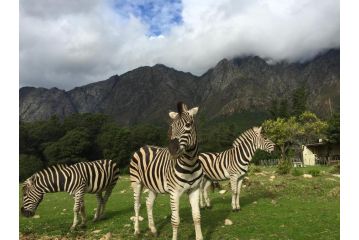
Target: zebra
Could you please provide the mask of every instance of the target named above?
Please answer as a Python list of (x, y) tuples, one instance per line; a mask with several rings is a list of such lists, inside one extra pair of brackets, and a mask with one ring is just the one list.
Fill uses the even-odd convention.
[(180, 223), (179, 210), (179, 200), (182, 194), (186, 192), (188, 194), (190, 203), (192, 210), (192, 216), (195, 227), (196, 239), (199, 240), (203, 239), (200, 222), (199, 195), (199, 186), (203, 172), (200, 164), (198, 161), (198, 148), (196, 128), (194, 121), (194, 117), (198, 111), (198, 107), (188, 110), (186, 105), (180, 102), (177, 105), (178, 112), (170, 112), (169, 114), (171, 121), (168, 134), (170, 139), (168, 148), (152, 146), (146, 146), (142, 147), (133, 154), (130, 163), (130, 177), (131, 183), (134, 193), (134, 209), (135, 213), (134, 230), (135, 235), (139, 235), (139, 216), (141, 192), (143, 186), (150, 190), (146, 202), (148, 221), (148, 225), (153, 235), (157, 236), (157, 230), (154, 223), (153, 214), (153, 205), (157, 195), (167, 193), (170, 195), (171, 212), (171, 220), (173, 232), (172, 239), (177, 240), (178, 228)]
[(242, 183), (244, 176), (248, 170), (249, 164), (256, 150), (259, 149), (269, 152), (273, 152), (275, 144), (270, 140), (263, 137), (261, 133), (262, 127), (254, 127), (247, 130), (238, 137), (232, 144), (233, 147), (225, 151), (216, 153), (207, 152), (199, 154), (199, 160), (201, 163), (204, 173), (200, 188), (200, 204), (201, 208), (208, 207), (206, 208), (211, 208), (210, 200), (208, 196), (208, 189), (211, 185), (211, 181), (218, 181), (230, 179), (232, 195), (232, 211), (240, 211), (239, 197)]
[[(71, 165), (61, 164), (50, 166), (34, 174), (25, 181), (23, 187), (23, 205), (21, 208), (21, 212), (24, 217), (33, 217), (37, 208), (42, 200), (45, 193), (62, 192), (68, 192), (74, 199), (74, 218), (71, 230), (75, 229), (79, 223), (79, 219), (78, 215), (80, 214), (82, 220), (80, 226), (82, 227), (86, 225), (86, 218), (84, 200), (84, 193), (92, 193), (96, 194), (98, 204), (93, 221), (98, 221), (103, 215), (106, 203), (119, 177), (119, 169), (117, 164), (111, 160), (96, 160), (98, 161), (86, 162), (82, 162)], [(101, 195), (105, 191), (104, 196)]]

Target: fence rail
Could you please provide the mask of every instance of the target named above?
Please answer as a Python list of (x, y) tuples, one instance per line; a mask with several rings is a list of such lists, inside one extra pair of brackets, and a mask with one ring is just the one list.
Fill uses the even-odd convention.
[[(338, 155), (334, 155), (336, 156), (324, 157), (316, 157), (315, 162), (315, 164), (322, 165), (328, 165), (339, 164), (340, 160), (340, 156)], [(280, 159), (267, 159), (263, 160), (260, 160), (258, 161), (260, 165), (265, 166), (272, 166), (277, 165)], [(302, 167), (304, 166), (303, 161), (299, 158), (291, 158), (290, 160), (292, 163), (294, 167)]]

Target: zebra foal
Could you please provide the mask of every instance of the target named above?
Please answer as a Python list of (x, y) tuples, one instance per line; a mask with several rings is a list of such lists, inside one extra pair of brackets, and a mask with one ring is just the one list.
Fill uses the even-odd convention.
[[(23, 189), (23, 205), (21, 209), (22, 215), (26, 217), (33, 217), (38, 206), (42, 200), (45, 193), (62, 192), (68, 192), (74, 199), (74, 217), (71, 229), (73, 229), (79, 224), (79, 213), (81, 217), (81, 226), (86, 225), (86, 218), (84, 200), (84, 194), (89, 193), (96, 194), (96, 196), (98, 203), (97, 209), (94, 217), (94, 221), (98, 220), (103, 214), (106, 203), (119, 177), (119, 169), (116, 163), (111, 160), (96, 160), (98, 161), (75, 163), (77, 164), (69, 165), (62, 164), (48, 167), (34, 174), (24, 182)], [(103, 197), (101, 192), (105, 192)]]
[(134, 193), (134, 205), (135, 215), (134, 228), (136, 236), (140, 233), (139, 224), (140, 197), (141, 197), (142, 188), (145, 187), (149, 189), (149, 194), (146, 203), (149, 228), (154, 235), (158, 234), (154, 223), (153, 214), (153, 205), (158, 193), (166, 193), (170, 194), (171, 213), (172, 211), (171, 220), (173, 232), (172, 239), (177, 240), (178, 228), (180, 223), (179, 210), (179, 199), (183, 193), (188, 193), (192, 211), (192, 215), (195, 227), (196, 239), (199, 240), (203, 239), (201, 229), (200, 220), (199, 197), (199, 186), (202, 176), (202, 169), (198, 160), (198, 151), (197, 136), (194, 121), (194, 117), (197, 113), (198, 107), (188, 110), (186, 105), (181, 102), (177, 104), (178, 113), (174, 112), (168, 113), (172, 121), (169, 130), (169, 136), (170, 140), (168, 148), (163, 148), (152, 146), (144, 146), (134, 153), (131, 159), (130, 166), (130, 177), (131, 183)]
[(199, 154), (199, 160), (202, 166), (204, 172), (204, 176), (201, 183), (200, 200), (200, 204), (201, 208), (207, 207), (211, 208), (210, 200), (208, 196), (208, 191), (212, 181), (218, 181), (230, 179), (230, 182), (232, 194), (232, 210), (236, 211), (240, 210), (239, 197), (243, 179), (248, 170), (249, 164), (256, 150), (259, 149), (269, 152), (273, 152), (275, 144), (270, 140), (262, 136), (261, 131), (262, 127), (254, 127), (249, 129), (240, 135), (233, 143), (233, 147), (225, 151), (214, 153), (208, 152)]

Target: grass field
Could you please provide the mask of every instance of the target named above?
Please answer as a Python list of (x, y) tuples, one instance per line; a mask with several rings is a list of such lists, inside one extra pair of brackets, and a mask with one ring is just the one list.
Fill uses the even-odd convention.
[[(212, 199), (213, 209), (201, 210), (201, 222), (204, 239), (327, 239), (340, 239), (340, 207), (339, 192), (340, 182), (339, 178), (328, 173), (329, 167), (320, 167), (321, 173), (319, 177), (308, 178), (289, 175), (281, 176), (274, 174), (274, 168), (266, 168), (262, 167), (260, 172), (248, 174), (249, 180), (245, 183), (246, 187), (242, 188), (240, 201), (242, 210), (238, 212), (231, 212), (231, 195), (229, 191), (222, 195), (217, 190), (209, 195)], [(112, 232), (112, 239), (139, 239), (133, 236), (133, 225), (129, 217), (134, 216), (133, 205), (133, 199), (128, 176), (122, 176), (108, 202), (104, 220), (95, 223), (91, 222), (96, 206), (96, 200), (94, 195), (86, 195), (85, 200), (86, 210), (89, 220), (86, 228), (71, 232), (69, 231), (73, 218), (73, 199), (66, 193), (57, 193), (47, 194), (35, 214), (40, 217), (27, 219), (21, 216), (19, 226), (21, 239), (99, 239), (108, 232)], [(152, 237), (147, 227), (147, 217), (145, 205), (145, 198), (147, 194), (143, 194), (140, 215), (145, 219), (140, 223), (141, 231), (140, 239), (170, 239), (172, 234), (170, 216), (169, 195), (161, 195), (157, 198), (154, 208), (154, 217), (159, 236), (156, 238)], [(181, 199), (180, 210), (181, 221), (179, 229), (179, 239), (195, 239), (195, 234), (191, 214), (191, 210), (187, 196), (183, 195)], [(228, 181), (220, 183), (224, 189), (229, 189)], [(225, 219), (230, 219), (234, 225), (224, 225)], [(270, 181), (270, 177), (275, 175), (274, 181)], [(303, 168), (306, 173), (310, 168)]]

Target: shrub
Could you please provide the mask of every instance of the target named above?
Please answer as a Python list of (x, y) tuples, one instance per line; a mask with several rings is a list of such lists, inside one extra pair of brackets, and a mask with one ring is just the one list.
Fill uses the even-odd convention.
[(339, 165), (334, 165), (330, 170), (329, 172), (333, 174), (340, 174), (340, 165), (338, 164)]
[(26, 179), (36, 172), (42, 169), (44, 166), (43, 162), (37, 157), (33, 155), (21, 154), (20, 153), (19, 162), (19, 180), (22, 181)]
[(311, 169), (307, 171), (309, 172), (308, 173), (312, 175), (314, 177), (321, 175), (320, 174), (320, 170), (318, 169)]
[(301, 169), (295, 168), (292, 170), (292, 175), (295, 176), (299, 176), (303, 175), (303, 171)]
[(290, 171), (292, 167), (292, 162), (291, 164), (290, 160), (286, 159), (281, 159), (278, 164), (277, 167), (276, 173), (277, 173), (281, 175), (288, 174)]

